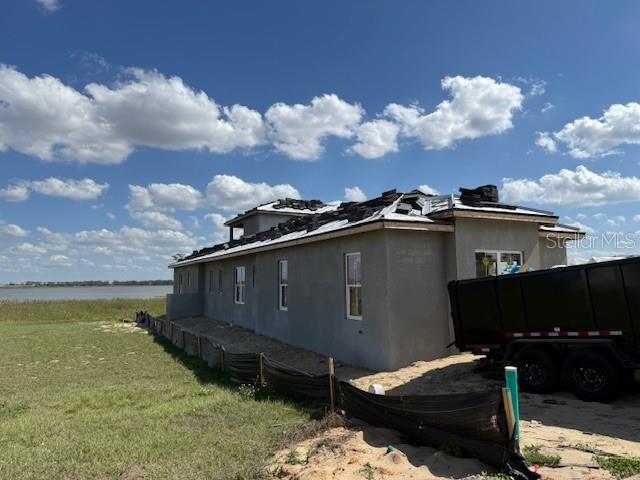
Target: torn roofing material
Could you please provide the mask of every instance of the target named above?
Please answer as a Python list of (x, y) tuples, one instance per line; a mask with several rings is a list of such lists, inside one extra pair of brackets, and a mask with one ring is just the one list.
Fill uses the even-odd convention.
[(170, 265), (174, 267), (195, 263), (233, 254), (243, 254), (255, 249), (272, 245), (282, 248), (288, 242), (344, 230), (376, 222), (393, 223), (401, 222), (409, 228), (453, 231), (453, 211), (468, 211), (484, 212), (488, 215), (499, 213), (507, 214), (512, 218), (521, 217), (540, 224), (552, 226), (557, 224), (557, 217), (550, 212), (513, 206), (490, 201), (484, 196), (477, 197), (472, 196), (458, 197), (453, 195), (443, 196), (428, 195), (416, 189), (402, 194), (394, 189), (382, 193), (379, 197), (362, 202), (346, 202), (328, 205), (316, 200), (309, 201), (288, 199), (280, 200), (262, 205), (239, 215), (236, 219), (253, 212), (288, 210), (294, 210), (299, 214), (267, 230), (195, 251)]

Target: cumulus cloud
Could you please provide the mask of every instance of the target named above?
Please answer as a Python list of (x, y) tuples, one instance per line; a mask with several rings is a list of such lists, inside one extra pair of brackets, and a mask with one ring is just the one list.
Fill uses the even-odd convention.
[(149, 209), (163, 211), (173, 211), (177, 209), (188, 210), (193, 210), (201, 206), (203, 198), (201, 193), (192, 186), (178, 183), (167, 184), (159, 183), (154, 183), (145, 187), (137, 185), (129, 185), (130, 195), (129, 197), (128, 208), (135, 210)]
[(282, 198), (300, 198), (300, 194), (296, 188), (289, 184), (280, 184), (271, 186), (264, 182), (256, 183), (247, 182), (235, 176), (229, 175), (216, 175), (208, 185), (206, 190), (207, 201), (210, 206), (224, 210), (233, 210), (238, 211), (248, 209), (260, 204), (276, 200)]
[(29, 77), (12, 67), (0, 63), (0, 151), (12, 150), (48, 161), (112, 164), (121, 163), (139, 146), (171, 150), (201, 150), (221, 154), (240, 149), (249, 150), (262, 145), (270, 145), (285, 156), (298, 160), (315, 160), (322, 156), (328, 137), (357, 140), (346, 152), (373, 159), (399, 150), (398, 137), (416, 138), (428, 149), (443, 149), (454, 145), (457, 141), (502, 133), (511, 128), (514, 113), (521, 108), (524, 96), (518, 87), (486, 77), (445, 77), (441, 85), (452, 97), (442, 102), (428, 114), (418, 105), (403, 106), (391, 102), (378, 119), (366, 121), (364, 109), (357, 103), (349, 103), (335, 94), (316, 96), (307, 104), (274, 103), (264, 114), (240, 104), (222, 106), (204, 92), (187, 85), (182, 78), (137, 68), (122, 69), (120, 79), (112, 84), (90, 83), (80, 90), (65, 84), (59, 79), (48, 75)]
[(37, 2), (45, 11), (49, 12), (53, 12), (59, 9), (60, 8), (60, 4), (58, 0), (36, 0), (36, 4)]
[(4, 223), (6, 222), (0, 220), (0, 234), (9, 236), (14, 237), (24, 237), (28, 236), (30, 232), (26, 230), (18, 225), (9, 223)]
[(368, 122), (364, 122), (357, 128), (356, 133), (357, 143), (348, 149), (349, 153), (354, 153), (369, 159), (378, 158), (392, 152), (396, 152), (399, 150), (397, 139), (400, 129), (399, 125), (386, 120), (375, 120)]
[(366, 196), (364, 192), (357, 186), (352, 187), (346, 187), (344, 190), (344, 197), (346, 201), (351, 202), (363, 202), (366, 200)]
[(537, 132), (537, 138), (535, 144), (549, 153), (553, 153), (557, 152), (557, 147), (556, 143), (553, 139), (548, 132)]
[(514, 113), (522, 108), (524, 97), (519, 87), (480, 76), (470, 78), (457, 76), (455, 77), (445, 77), (442, 81), (442, 88), (451, 94), (452, 99), (441, 102), (433, 112), (427, 113), (418, 105), (404, 106), (392, 103), (385, 108), (385, 115), (401, 125), (401, 134), (406, 137), (418, 139), (427, 150), (449, 148), (460, 140), (499, 134), (511, 128)]
[(91, 83), (81, 92), (62, 83), (59, 79), (46, 75), (30, 78), (13, 68), (0, 63), (0, 151), (10, 149), (45, 160), (60, 160), (109, 164), (123, 162), (137, 145), (175, 150), (188, 149), (204, 149), (218, 153), (225, 153), (237, 148), (251, 147), (264, 143), (264, 126), (261, 114), (241, 105), (221, 107), (203, 92), (194, 90), (177, 77), (167, 77), (157, 72), (134, 69), (127, 70), (127, 79), (112, 86)]
[(36, 192), (48, 196), (65, 198), (78, 201), (91, 200), (98, 198), (109, 188), (109, 184), (98, 184), (94, 180), (87, 178), (80, 180), (66, 179), (62, 179), (54, 177), (50, 177), (44, 180), (18, 180), (4, 188), (0, 190), (0, 198), (13, 202), (18, 202), (27, 200), (32, 192)]
[(504, 178), (501, 194), (505, 201), (516, 202), (530, 202), (542, 204), (593, 206), (609, 204), (640, 201), (640, 178), (632, 176), (626, 177), (617, 172), (607, 171), (600, 173), (590, 171), (587, 167), (580, 165), (575, 170), (563, 169), (557, 173), (545, 175), (536, 180), (530, 179), (516, 179)]
[(24, 254), (39, 255), (46, 253), (47, 249), (41, 246), (35, 245), (29, 242), (25, 242), (18, 245), (14, 249), (16, 252)]
[(269, 134), (276, 149), (293, 159), (302, 160), (315, 160), (324, 152), (323, 140), (330, 135), (342, 138), (352, 138), (364, 114), (364, 110), (358, 104), (351, 104), (341, 99), (335, 93), (312, 98), (310, 105), (276, 103), (269, 108), (265, 114), (269, 129)]
[(182, 227), (182, 223), (178, 220), (162, 212), (154, 211), (138, 211), (132, 210), (130, 213), (130, 217), (140, 222), (143, 226), (148, 227), (166, 228), (176, 230), (180, 230)]
[(595, 118), (585, 116), (568, 123), (559, 131), (554, 133), (555, 140), (565, 145), (570, 155), (576, 158), (600, 157), (620, 153), (619, 147), (631, 144), (640, 144), (640, 103), (631, 102), (625, 105), (621, 104), (613, 104), (606, 109), (601, 117)]
[(439, 195), (439, 191), (435, 189), (428, 185), (424, 184), (418, 187), (418, 190), (428, 195)]

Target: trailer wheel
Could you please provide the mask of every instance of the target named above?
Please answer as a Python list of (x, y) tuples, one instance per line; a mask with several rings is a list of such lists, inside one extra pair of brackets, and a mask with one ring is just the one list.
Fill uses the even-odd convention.
[(514, 363), (518, 369), (518, 377), (521, 388), (525, 391), (536, 393), (552, 393), (556, 388), (559, 381), (559, 369), (552, 355), (548, 352), (531, 346), (527, 346), (517, 352), (513, 358)]
[(591, 350), (576, 350), (566, 360), (563, 367), (563, 376), (564, 380), (577, 396), (585, 401), (608, 402), (614, 399), (620, 390), (622, 382), (621, 370), (602, 354)]

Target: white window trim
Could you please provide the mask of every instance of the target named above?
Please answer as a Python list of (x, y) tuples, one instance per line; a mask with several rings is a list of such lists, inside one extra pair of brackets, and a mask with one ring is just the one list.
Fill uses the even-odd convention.
[[(278, 305), (280, 311), (288, 311), (288, 305), (283, 305), (282, 288), (284, 285), (287, 289), (288, 294), (288, 260), (279, 260), (278, 263)], [(287, 282), (285, 283), (282, 282), (282, 277), (281, 272), (282, 264), (287, 264)]]
[[(475, 261), (475, 253), (495, 253), (497, 257), (498, 263), (501, 254), (519, 254), (521, 258), (522, 264), (521, 266), (525, 264), (525, 258), (524, 251), (499, 250), (491, 249), (476, 249), (474, 252), (474, 263)], [(502, 276), (500, 273), (494, 276)]]
[[(245, 291), (246, 283), (246, 270), (245, 266), (236, 266), (234, 270), (234, 303), (240, 305), (244, 305), (246, 297), (246, 289)], [(238, 273), (242, 268), (245, 280), (241, 283), (238, 282)], [(242, 288), (241, 289), (242, 295), (240, 295), (241, 299), (240, 301), (239, 297), (238, 292), (238, 287)]]
[(344, 268), (345, 290), (345, 304), (346, 318), (352, 320), (362, 320), (362, 315), (358, 316), (350, 315), (350, 294), (349, 287), (358, 287), (362, 290), (362, 283), (358, 284), (348, 284), (348, 257), (357, 255), (360, 256), (360, 260), (362, 261), (362, 257), (360, 252), (350, 252), (344, 254)]

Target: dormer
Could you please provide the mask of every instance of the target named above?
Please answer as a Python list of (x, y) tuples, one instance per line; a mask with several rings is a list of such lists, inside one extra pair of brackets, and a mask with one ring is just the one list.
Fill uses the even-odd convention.
[(243, 237), (267, 230), (294, 217), (299, 217), (322, 212), (335, 207), (326, 205), (321, 200), (301, 200), (289, 198), (285, 198), (257, 206), (225, 222), (225, 225), (229, 227), (230, 231), (230, 240), (233, 239), (234, 229), (243, 229)]

